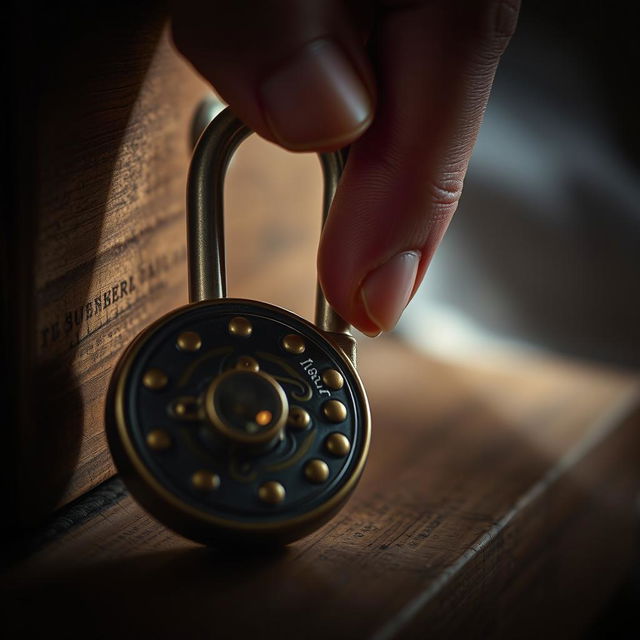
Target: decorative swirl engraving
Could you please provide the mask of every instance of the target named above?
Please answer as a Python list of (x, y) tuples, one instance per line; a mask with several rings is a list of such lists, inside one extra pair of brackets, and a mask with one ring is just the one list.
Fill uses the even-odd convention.
[(283, 359), (272, 354), (264, 352), (256, 352), (256, 355), (260, 358), (275, 363), (292, 376), (291, 378), (270, 372), (270, 375), (280, 382), (290, 384), (301, 390), (297, 393), (293, 391), (290, 396), (296, 400), (305, 402), (312, 398), (313, 391), (311, 385), (292, 367)]
[(306, 455), (314, 441), (316, 435), (316, 431), (314, 428), (307, 436), (302, 443), (295, 454), (284, 460), (278, 463), (268, 466), (263, 469), (266, 471), (280, 471), (289, 468), (295, 464)]
[(233, 347), (229, 346), (212, 349), (204, 353), (190, 364), (190, 365), (186, 367), (178, 382), (178, 387), (183, 387), (187, 385), (196, 369), (208, 360), (223, 355), (227, 355), (233, 351)]

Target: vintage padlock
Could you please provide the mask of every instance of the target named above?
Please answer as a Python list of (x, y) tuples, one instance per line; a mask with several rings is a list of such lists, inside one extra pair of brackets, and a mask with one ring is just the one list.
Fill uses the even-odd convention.
[[(190, 303), (167, 314), (139, 334), (123, 353), (111, 380), (106, 410), (107, 436), (116, 465), (133, 496), (158, 520), (182, 535), (204, 544), (233, 543), (269, 544), (290, 542), (318, 528), (337, 512), (354, 489), (362, 473), (370, 442), (370, 415), (366, 395), (355, 368), (355, 342), (346, 323), (331, 308), (318, 286), (316, 304), (317, 326), (281, 308), (260, 302), (226, 298), (223, 228), (223, 186), (226, 169), (235, 150), (251, 131), (227, 109), (216, 117), (201, 136), (192, 159), (187, 186), (189, 277)], [(342, 157), (339, 152), (320, 155), (324, 176), (324, 221), (342, 170)]]

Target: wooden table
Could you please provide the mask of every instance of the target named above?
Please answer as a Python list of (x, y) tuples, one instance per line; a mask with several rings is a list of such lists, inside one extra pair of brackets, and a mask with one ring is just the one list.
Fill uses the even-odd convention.
[(201, 548), (167, 531), (143, 512), (115, 479), (84, 496), (41, 532), (41, 547), (11, 569), (4, 578), (2, 599), (10, 613), (6, 621), (15, 637), (51, 637), (262, 638), (504, 638), (577, 637), (586, 628), (624, 575), (634, 553), (635, 504), (640, 476), (639, 385), (634, 375), (522, 353), (464, 366), (433, 360), (408, 348), (395, 337), (384, 337), (362, 345), (359, 364), (372, 404), (374, 436), (369, 464), (354, 497), (339, 515), (317, 533), (271, 555)]

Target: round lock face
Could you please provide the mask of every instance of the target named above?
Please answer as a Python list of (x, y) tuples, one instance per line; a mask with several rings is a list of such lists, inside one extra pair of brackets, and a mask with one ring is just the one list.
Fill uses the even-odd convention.
[(246, 301), (226, 299), (190, 305), (171, 313), (141, 334), (124, 354), (112, 381), (107, 416), (109, 440), (117, 463), (133, 493), (157, 518), (185, 535), (206, 542), (235, 535), (290, 540), (318, 527), (342, 504), (361, 475), (368, 447), (370, 430), (368, 405), (359, 379), (348, 358), (307, 321), (274, 306)]

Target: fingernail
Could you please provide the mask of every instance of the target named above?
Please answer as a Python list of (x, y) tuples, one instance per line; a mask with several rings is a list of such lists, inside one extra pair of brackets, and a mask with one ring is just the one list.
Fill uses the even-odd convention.
[(388, 331), (394, 328), (409, 301), (414, 287), (421, 255), (420, 251), (407, 251), (397, 255), (368, 275), (361, 286), (361, 298), (367, 314), (372, 322), (383, 331)]
[(261, 86), (262, 105), (273, 134), (281, 144), (291, 149), (306, 149), (345, 144), (359, 135), (368, 125), (372, 118), (371, 96), (350, 62), (338, 46), (329, 40), (320, 39), (310, 43), (268, 77)]

